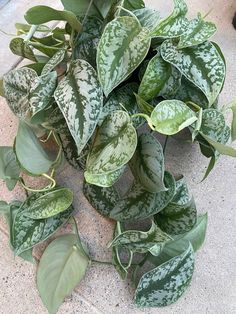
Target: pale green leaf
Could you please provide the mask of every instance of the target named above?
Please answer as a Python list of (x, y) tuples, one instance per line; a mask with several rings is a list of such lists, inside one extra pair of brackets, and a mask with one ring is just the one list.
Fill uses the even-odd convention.
[(137, 149), (130, 163), (132, 172), (134, 176), (147, 191), (152, 192), (158, 192), (166, 190), (164, 183), (164, 161), (163, 150), (161, 145), (156, 138), (151, 135), (152, 134), (141, 134), (138, 139)]
[(200, 133), (208, 143), (214, 147), (220, 154), (229, 156), (234, 157), (236, 157), (236, 150), (233, 148), (229, 146), (227, 146), (214, 140), (210, 137), (206, 135), (201, 132)]
[(3, 84), (3, 80), (4, 79), (0, 78), (0, 95), (1, 97), (5, 97), (4, 89)]
[(97, 53), (97, 66), (99, 78), (105, 94), (107, 97), (111, 91), (121, 83), (137, 68), (147, 55), (150, 45), (151, 40), (149, 36), (149, 32), (147, 28), (143, 28), (136, 18), (128, 16), (123, 16), (115, 19), (109, 23), (107, 25), (100, 40)]
[(171, 135), (175, 134), (194, 123), (197, 119), (195, 114), (186, 104), (181, 101), (177, 100), (164, 100), (157, 105), (151, 114), (151, 121), (156, 131), (163, 134), (167, 135)]
[(15, 151), (16, 155), (21, 167), (30, 173), (36, 175), (40, 175), (48, 172), (52, 165), (53, 161), (49, 159), (48, 155), (45, 152), (36, 136), (29, 126), (25, 122), (20, 121), (18, 130), (17, 135), (15, 141)]
[(56, 88), (57, 80), (57, 75), (56, 71), (53, 71), (39, 77), (35, 80), (34, 86), (32, 86), (30, 94), (30, 98), (31, 118), (31, 123), (34, 124), (41, 124), (45, 119), (45, 115), (48, 113), (44, 110), (47, 109), (49, 105), (50, 107), (50, 103), (52, 100), (53, 95)]
[(212, 36), (214, 35), (217, 30), (217, 29), (214, 23), (205, 21), (201, 14), (198, 14), (198, 17), (189, 22), (189, 23), (186, 29), (182, 35), (180, 36), (180, 40), (178, 44), (178, 48), (181, 49), (193, 46), (198, 45), (206, 41)]
[(40, 6), (35, 6), (31, 8), (27, 11), (25, 15), (25, 19), (29, 24), (38, 25), (49, 22), (54, 20), (59, 21), (67, 21), (73, 29), (74, 29), (78, 32), (82, 31), (82, 26), (79, 21), (76, 17), (76, 15), (69, 11), (64, 11), (56, 10), (52, 8), (47, 6), (39, 5)]
[(176, 256), (164, 263), (143, 275), (140, 280), (135, 293), (135, 302), (138, 306), (143, 307), (152, 307), (156, 306), (161, 307), (169, 305), (177, 301), (182, 295), (185, 292), (191, 281), (194, 269), (194, 254), (193, 249), (191, 245), (189, 245), (188, 249), (180, 255)]
[(86, 173), (89, 174), (89, 173), (93, 175), (106, 174), (113, 172), (119, 169), (125, 165), (132, 157), (135, 151), (137, 144), (137, 136), (136, 131), (132, 124), (129, 116), (126, 112), (122, 111), (116, 111), (107, 116), (107, 117), (100, 128), (98, 129), (93, 145), (87, 160)]
[(67, 76), (62, 80), (60, 82), (54, 94), (55, 99), (66, 120), (70, 132), (75, 141), (78, 151), (79, 155), (91, 137), (97, 125), (102, 108), (103, 100), (103, 94), (97, 78), (96, 72), (89, 63), (83, 60), (77, 60), (71, 63), (71, 69)]
[(18, 162), (17, 164), (16, 156), (14, 152), (12, 147), (6, 147), (2, 146), (1, 148), (0, 146), (0, 178), (4, 180), (9, 190), (13, 190), (19, 179), (20, 173), (20, 168)]
[(28, 42), (25, 42), (23, 38), (17, 37), (19, 38), (13, 38), (10, 43), (9, 46), (13, 54), (20, 56), (24, 58), (26, 58), (33, 61), (36, 61), (36, 56), (35, 58), (34, 53), (30, 47), (27, 43)]
[(77, 244), (78, 240), (76, 235), (68, 234), (61, 236), (52, 242), (51, 242), (42, 255), (37, 272), (37, 285), (41, 299), (48, 310), (50, 314), (56, 314), (59, 307), (63, 302), (65, 298), (70, 295), (75, 287), (77, 286), (84, 276), (89, 265), (89, 259)]
[(107, 188), (113, 186), (120, 178), (123, 174), (125, 170), (125, 168), (127, 167), (123, 166), (122, 167), (114, 171), (108, 172), (110, 173), (98, 174), (94, 174), (87, 171), (84, 173), (85, 179), (87, 183), (95, 185), (100, 187), (104, 187)]
[(48, 62), (44, 66), (41, 74), (42, 76), (47, 74), (54, 70), (56, 66), (58, 66), (63, 60), (65, 56), (66, 50), (64, 49), (59, 49)]
[(187, 6), (184, 0), (174, 0), (174, 9), (171, 15), (168, 17), (160, 21), (160, 22), (157, 26), (153, 31), (152, 33), (152, 37), (171, 38), (179, 37), (183, 32), (186, 28), (188, 24), (188, 20), (185, 16), (187, 12)]
[(147, 192), (140, 184), (135, 182), (131, 188), (126, 194), (116, 205), (110, 213), (110, 217), (118, 221), (124, 221), (143, 220), (152, 216), (156, 214), (166, 207), (169, 202), (171, 201), (174, 196), (175, 192), (175, 180), (170, 173), (166, 172), (164, 179), (164, 183), (168, 191), (163, 191), (156, 193)]
[(101, 187), (94, 185), (89, 184), (85, 182), (84, 181), (83, 190), (84, 194), (87, 199), (92, 206), (101, 214), (107, 217), (109, 217), (110, 212), (119, 200), (119, 195), (117, 191), (114, 187), (106, 188)]
[(17, 117), (22, 118), (26, 118), (29, 110), (29, 104), (30, 90), (34, 83), (37, 77), (37, 73), (33, 70), (29, 68), (24, 67), (19, 69), (15, 69), (9, 72), (3, 76), (3, 82), (4, 94), (10, 108)]
[(64, 211), (70, 207), (73, 201), (73, 193), (70, 189), (66, 188), (58, 188), (56, 189), (51, 191), (43, 194), (43, 195), (38, 194), (39, 197), (33, 200), (33, 203), (29, 200), (28, 200), (30, 204), (29, 205), (25, 211), (25, 214), (29, 217), (33, 219), (43, 219), (51, 217), (56, 215)]
[(3, 215), (9, 213), (10, 209), (10, 205), (8, 203), (4, 201), (0, 201), (0, 215)]
[(161, 52), (162, 58), (166, 61), (170, 63), (178, 69), (184, 76), (204, 93), (208, 100), (210, 106), (214, 103), (220, 92), (224, 82), (225, 76), (225, 66), (224, 61), (215, 46), (211, 42), (206, 42), (197, 46), (181, 50), (170, 40), (165, 40), (161, 46)]
[(151, 228), (146, 232), (135, 230), (128, 230), (123, 232), (115, 237), (109, 246), (115, 247), (119, 246), (124, 247), (134, 252), (141, 253), (145, 253), (149, 252), (153, 255), (158, 256), (161, 251), (164, 245), (168, 241), (172, 238), (165, 233), (152, 222)]

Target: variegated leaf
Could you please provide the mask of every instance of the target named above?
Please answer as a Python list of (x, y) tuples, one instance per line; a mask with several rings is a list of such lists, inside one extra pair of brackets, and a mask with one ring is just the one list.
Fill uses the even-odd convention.
[(138, 19), (142, 26), (147, 28), (151, 31), (157, 26), (160, 20), (160, 13), (157, 11), (153, 9), (147, 8), (141, 8), (143, 9), (134, 10), (133, 12)]
[(233, 149), (235, 148), (223, 144), (214, 140), (210, 137), (206, 135), (201, 132), (200, 133), (209, 144), (215, 148), (218, 152), (219, 153), (223, 155), (231, 156), (232, 157), (236, 157), (236, 149)]
[(180, 84), (181, 75), (179, 71), (174, 68), (162, 58), (159, 51), (158, 51), (156, 55), (149, 62), (139, 87), (139, 93), (138, 93), (140, 97), (147, 101), (157, 96), (168, 95), (168, 97), (175, 94)]
[(6, 147), (2, 146), (1, 148), (0, 146), (0, 178), (4, 180), (9, 190), (13, 190), (19, 179), (20, 173), (20, 168), (18, 162), (17, 164), (16, 156), (14, 152), (12, 147)]
[(164, 100), (157, 105), (151, 114), (151, 121), (156, 131), (163, 134), (167, 135), (171, 135), (175, 134), (194, 123), (197, 119), (196, 115), (186, 104), (181, 101), (177, 100)]
[(30, 93), (30, 97), (31, 119), (31, 123), (36, 124), (40, 124), (45, 121), (45, 114), (46, 114), (45, 110), (49, 106), (53, 96), (53, 94), (56, 88), (57, 80), (57, 75), (56, 71), (53, 71), (39, 77), (35, 80), (34, 86), (32, 86)]
[(150, 115), (154, 109), (154, 106), (151, 105), (151, 100), (150, 103), (148, 103), (138, 95), (136, 94), (135, 93), (136, 100), (140, 111), (145, 114)]
[(224, 115), (219, 111), (215, 109), (207, 109), (203, 111), (201, 128), (200, 129), (204, 134), (212, 138), (212, 139), (220, 142), (222, 137), (222, 132), (223, 134), (226, 125)]
[(74, 209), (71, 205), (66, 211), (59, 214), (49, 218), (40, 220), (36, 220), (32, 219), (27, 216), (27, 207), (31, 204), (26, 201), (20, 208), (15, 217), (13, 228), (13, 245), (15, 250), (15, 254), (18, 255), (27, 250), (31, 248), (37, 244), (45, 240), (49, 237), (69, 219)]
[(129, 116), (126, 112), (122, 111), (116, 111), (107, 116), (101, 127), (98, 129), (91, 152), (90, 153), (87, 160), (86, 171), (87, 174), (96, 175), (101, 175), (116, 171), (129, 162), (133, 155), (135, 151), (137, 144), (137, 136), (136, 131), (132, 124)]
[(41, 74), (42, 76), (47, 74), (55, 69), (55, 67), (59, 65), (63, 60), (65, 56), (66, 51), (65, 49), (61, 49), (57, 51), (53, 56), (46, 64), (43, 69)]
[(229, 104), (223, 107), (225, 108), (222, 109), (226, 110), (231, 109), (233, 114), (233, 116), (231, 126), (231, 137), (232, 141), (235, 141), (236, 139), (236, 101), (234, 101)]
[(185, 18), (187, 11), (187, 6), (184, 0), (174, 0), (174, 9), (171, 15), (168, 17), (162, 20), (161, 21), (158, 26), (154, 29), (152, 33), (152, 37), (171, 38), (179, 37), (183, 32), (186, 28), (188, 24), (188, 21), (186, 17)]
[(9, 47), (14, 54), (33, 61), (37, 61), (34, 55), (34, 53), (30, 47), (25, 41), (23, 38), (18, 37), (13, 39), (12, 39), (9, 45)]
[(127, 167), (123, 166), (122, 167), (114, 171), (108, 173), (100, 174), (96, 174), (90, 173), (87, 171), (84, 173), (85, 179), (87, 183), (95, 185), (101, 187), (108, 188), (114, 185), (120, 178), (123, 174), (125, 170), (125, 168)]
[(36, 199), (33, 194), (33, 200), (32, 202), (29, 198), (28, 201), (29, 205), (25, 210), (25, 215), (28, 217), (36, 220), (49, 218), (61, 213), (68, 209), (71, 205), (73, 200), (73, 193), (70, 189), (64, 188), (56, 188), (56, 189), (43, 194), (43, 195), (38, 194)]
[(29, 108), (29, 104), (30, 90), (34, 83), (37, 77), (37, 73), (33, 70), (25, 67), (26, 68), (15, 69), (9, 72), (3, 76), (3, 80), (4, 94), (10, 108), (16, 116), (23, 119), (27, 116)]
[(110, 212), (119, 200), (119, 195), (117, 191), (114, 187), (107, 188), (99, 187), (95, 185), (87, 184), (89, 183), (84, 182), (83, 189), (84, 194), (87, 199), (92, 206), (101, 214), (107, 217), (109, 217)]
[(171, 259), (157, 267), (143, 275), (140, 280), (135, 293), (135, 302), (138, 306), (145, 307), (152, 307), (156, 306), (160, 307), (169, 305), (177, 301), (182, 295), (185, 292), (191, 281), (194, 269), (194, 254), (193, 249), (190, 244), (185, 252)]
[(102, 91), (95, 71), (89, 63), (83, 60), (76, 60), (71, 65), (71, 71), (59, 84), (54, 94), (55, 99), (66, 120), (69, 130), (75, 141), (79, 155), (91, 137), (95, 129), (102, 109), (103, 99)]
[(166, 190), (164, 183), (164, 161), (163, 150), (161, 145), (156, 138), (150, 134), (146, 133), (140, 135), (138, 139), (138, 143), (136, 151), (130, 163), (132, 172), (134, 176), (146, 190), (150, 192), (158, 192)]
[[(138, 105), (135, 96), (135, 94), (138, 90), (138, 84), (136, 83), (129, 83), (117, 89), (116, 89), (111, 93), (104, 106), (102, 112), (100, 116), (99, 125), (101, 125), (107, 115), (108, 115), (114, 111), (121, 110), (125, 109), (124, 110), (126, 111), (131, 115), (138, 113), (139, 111)], [(145, 122), (144, 118), (136, 117), (133, 119), (133, 123), (136, 128), (140, 127)]]
[(128, 191), (123, 199), (119, 201), (111, 212), (110, 217), (116, 220), (121, 222), (125, 221), (142, 220), (150, 217), (161, 211), (171, 201), (174, 196), (175, 192), (175, 180), (170, 173), (166, 172), (165, 174), (164, 183), (168, 190), (155, 193), (147, 192), (140, 184), (135, 182), (129, 191)]
[(181, 50), (170, 40), (163, 41), (161, 48), (161, 54), (164, 60), (170, 63), (178, 69), (184, 76), (204, 93), (208, 100), (210, 106), (214, 103), (220, 92), (224, 82), (225, 76), (225, 66), (224, 61), (215, 46), (211, 42), (206, 42), (197, 46)]
[(128, 77), (139, 65), (147, 55), (150, 45), (151, 40), (149, 36), (149, 31), (147, 28), (143, 28), (138, 20), (134, 17), (127, 16), (123, 16), (115, 19), (108, 23), (104, 30), (98, 46), (97, 57), (97, 66), (99, 78), (105, 94), (107, 97), (110, 92)]
[(144, 0), (124, 0), (124, 4), (123, 5), (125, 9), (126, 7), (126, 9), (131, 11), (139, 9), (146, 7), (145, 6)]
[(88, 16), (84, 22), (83, 27), (83, 31), (81, 35), (79, 36), (77, 41), (75, 41), (75, 48), (74, 55), (75, 53), (75, 58), (79, 59), (83, 59), (89, 63), (96, 69), (96, 57), (99, 40), (102, 34), (102, 28), (103, 22), (99, 19), (95, 17)]
[[(123, 249), (120, 247), (115, 246), (113, 247), (112, 248), (112, 263), (120, 276), (122, 280), (126, 279), (127, 275), (128, 275), (128, 271), (121, 261), (121, 256), (124, 249)], [(113, 235), (113, 239), (114, 238), (119, 235), (122, 231), (120, 227), (117, 222)]]
[(199, 13), (197, 18), (189, 22), (188, 26), (183, 34), (181, 35), (180, 40), (178, 44), (178, 48), (181, 49), (198, 45), (206, 41), (212, 36), (213, 36), (217, 29), (214, 23), (205, 21), (204, 20), (200, 13)]
[(156, 256), (159, 255), (163, 247), (166, 242), (173, 239), (165, 233), (159, 228), (158, 228), (153, 221), (151, 228), (146, 232), (135, 230), (128, 230), (123, 232), (115, 237), (109, 246), (115, 247), (119, 246), (127, 248), (133, 252), (144, 253), (150, 252), (151, 254)]

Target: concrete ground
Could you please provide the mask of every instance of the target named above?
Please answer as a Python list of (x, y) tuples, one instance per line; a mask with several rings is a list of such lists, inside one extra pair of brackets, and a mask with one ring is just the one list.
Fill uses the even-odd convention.
[[(198, 147), (184, 143), (171, 140), (166, 152), (167, 158), (167, 167), (176, 173), (183, 173), (186, 177), (196, 201), (199, 212), (208, 211), (209, 221), (206, 242), (196, 258), (196, 268), (191, 286), (181, 299), (175, 304), (167, 308), (139, 310), (132, 303), (133, 290), (129, 282), (122, 282), (112, 267), (106, 266), (94, 266), (90, 268), (85, 278), (70, 298), (68, 298), (61, 308), (58, 314), (91, 314), (95, 313), (126, 314), (156, 313), (165, 314), (193, 314), (197, 313), (212, 314), (236, 314), (236, 220), (235, 216), (236, 206), (236, 162), (232, 158), (221, 157), (214, 171), (205, 182), (199, 184), (208, 161), (200, 155)], [(8, 247), (7, 230), (4, 222), (0, 220), (0, 314), (42, 314), (47, 313), (40, 300), (35, 285), (35, 266), (14, 257)], [(222, 105), (236, 98), (236, 33), (231, 24), (232, 18), (236, 9), (236, 0), (230, 0), (187, 0), (191, 17), (200, 11), (204, 14), (212, 9), (208, 18), (216, 23), (218, 27), (218, 32), (214, 39), (221, 46), (227, 61), (227, 76), (225, 86), (220, 99)], [(75, 206), (78, 210), (77, 219), (82, 238), (88, 243), (91, 255), (100, 260), (110, 259), (110, 252), (105, 248), (112, 234), (112, 222), (101, 217), (91, 208), (81, 193), (82, 175), (74, 176), (74, 170), (67, 166), (60, 174), (60, 181), (74, 188), (75, 194)], [(32, 1), (26, 0), (0, 0), (0, 29), (9, 32), (14, 32), (14, 22), (21, 21), (25, 10), (32, 5)], [(17, 121), (8, 108), (4, 100), (0, 96), (0, 145), (12, 145), (17, 126)], [(0, 33), (0, 76), (20, 62), (19, 58), (12, 56), (7, 47), (10, 39)], [(12, 199), (21, 199), (25, 196), (19, 187), (9, 194), (1, 181), (0, 186), (0, 199), (8, 201)], [(160, 1), (148, 0), (146, 4), (166, 12), (171, 10), (171, 1)], [(48, 1), (38, 0), (33, 2), (47, 5)], [(54, 7), (58, 6), (57, 1), (52, 1)], [(40, 248), (35, 254), (40, 256)]]

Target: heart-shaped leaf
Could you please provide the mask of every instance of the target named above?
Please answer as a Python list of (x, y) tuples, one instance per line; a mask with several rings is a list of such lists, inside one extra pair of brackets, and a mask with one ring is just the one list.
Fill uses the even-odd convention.
[(178, 69), (186, 78), (200, 89), (204, 93), (208, 100), (210, 106), (214, 103), (220, 92), (224, 82), (225, 76), (225, 65), (224, 61), (215, 46), (210, 42), (206, 42), (197, 46), (189, 48), (184, 49), (180, 49), (170, 40), (165, 40), (161, 46), (161, 53), (162, 57), (165, 61), (170, 63)]
[(123, 199), (120, 200), (113, 209), (110, 214), (110, 217), (118, 221), (124, 222), (136, 220), (143, 220), (152, 216), (161, 211), (171, 201), (174, 196), (175, 192), (175, 180), (170, 173), (166, 172), (165, 174), (164, 183), (168, 191), (162, 191), (158, 193), (151, 193), (146, 191), (140, 184), (135, 182), (131, 188), (126, 194)]
[(30, 47), (25, 41), (23, 38), (18, 37), (12, 39), (9, 45), (9, 47), (14, 54), (22, 57), (33, 61), (37, 61), (35, 56), (34, 53)]
[(180, 40), (178, 44), (178, 48), (181, 49), (193, 46), (198, 45), (206, 41), (212, 36), (213, 36), (217, 29), (214, 23), (204, 21), (204, 18), (202, 18), (201, 14), (198, 14), (198, 17), (189, 22), (188, 26), (183, 34), (181, 35)]
[(119, 200), (119, 195), (117, 191), (114, 187), (106, 188), (101, 187), (94, 185), (89, 184), (85, 182), (84, 181), (83, 190), (84, 194), (87, 199), (92, 206), (101, 214), (107, 217), (109, 217), (110, 212)]
[(145, 307), (152, 307), (156, 306), (160, 307), (169, 305), (177, 301), (182, 295), (185, 292), (191, 281), (194, 269), (194, 254), (193, 249), (191, 245), (189, 245), (188, 249), (180, 255), (176, 256), (164, 263), (143, 275), (140, 280), (135, 293), (135, 302), (138, 306)]
[(166, 242), (172, 239), (152, 222), (151, 229), (146, 232), (135, 230), (127, 230), (116, 236), (113, 241), (108, 245), (114, 247), (121, 246), (126, 248), (134, 252), (145, 253), (149, 252), (153, 255), (157, 256), (160, 253), (165, 242)]
[(184, 179), (179, 179), (181, 180), (176, 181), (176, 192), (174, 197), (170, 203), (159, 213), (155, 216), (155, 220), (159, 227), (164, 231), (171, 235), (176, 234), (181, 234), (186, 232), (192, 229), (196, 222), (197, 216), (197, 212), (195, 203), (193, 198), (190, 197), (186, 183)]
[(187, 6), (184, 0), (174, 0), (174, 9), (171, 15), (168, 17), (162, 20), (153, 31), (152, 34), (153, 37), (169, 38), (173, 38), (178, 37), (183, 33), (188, 24), (188, 20), (185, 16), (187, 12)]
[(3, 76), (3, 80), (4, 94), (10, 108), (17, 117), (25, 119), (27, 115), (29, 108), (29, 96), (30, 90), (35, 81), (37, 77), (37, 73), (33, 70), (29, 68), (24, 67), (19, 69), (15, 69), (9, 72)]
[(150, 45), (151, 40), (149, 36), (149, 31), (147, 28), (143, 28), (138, 20), (134, 17), (126, 16), (122, 16), (115, 19), (108, 23), (103, 32), (103, 34), (100, 40), (97, 53), (97, 66), (99, 79), (106, 96), (108, 96), (111, 91), (127, 78), (139, 65), (147, 55)]
[(152, 135), (148, 134), (141, 134), (138, 139), (137, 149), (130, 163), (132, 172), (134, 176), (147, 191), (152, 192), (156, 192), (165, 191), (166, 189), (163, 182), (164, 178), (164, 161), (163, 150), (161, 145)]
[(62, 80), (60, 82), (55, 92), (54, 96), (56, 101), (66, 120), (70, 132), (76, 143), (79, 155), (94, 132), (96, 126), (102, 109), (103, 99), (102, 91), (98, 81), (96, 72), (90, 64), (83, 60), (75, 60), (71, 65), (71, 70), (67, 76)]
[(52, 165), (53, 161), (49, 159), (48, 155), (46, 153), (43, 149), (39, 141), (36, 136), (28, 125), (20, 120), (18, 131), (15, 141), (15, 152), (18, 160), (22, 168), (31, 174), (36, 175), (40, 175), (48, 172)]
[(16, 156), (14, 152), (12, 147), (0, 147), (0, 178), (4, 180), (5, 181), (8, 188), (10, 190), (14, 189), (15, 186), (19, 178), (20, 174), (20, 168), (18, 162), (17, 164)]
[(60, 64), (63, 60), (64, 59), (66, 50), (65, 49), (61, 49), (57, 51), (53, 56), (46, 64), (43, 68), (41, 75), (43, 75), (42, 76), (47, 74), (54, 70), (56, 66)]
[(96, 135), (92, 149), (88, 157), (87, 162), (86, 173), (89, 174), (89, 173), (93, 175), (106, 174), (113, 172), (119, 169), (125, 165), (132, 157), (135, 151), (137, 144), (137, 136), (136, 131), (132, 124), (129, 116), (126, 112), (122, 111), (116, 111), (107, 116), (107, 117), (98, 131)]
[(45, 219), (36, 220), (31, 218), (27, 216), (27, 211), (28, 207), (32, 204), (33, 200), (38, 198), (38, 194), (33, 194), (28, 201), (23, 204), (18, 211), (15, 217), (13, 227), (13, 246), (15, 250), (15, 254), (19, 256), (22, 252), (26, 251), (35, 246), (35, 245), (44, 241), (48, 238), (54, 233), (69, 219), (75, 209), (71, 206), (66, 210), (52, 217)]
[(29, 217), (33, 219), (45, 219), (56, 215), (64, 211), (70, 207), (73, 201), (73, 193), (70, 189), (64, 188), (58, 188), (54, 190), (44, 194), (40, 196), (40, 194), (39, 193), (38, 198), (34, 198), (32, 203), (29, 199), (29, 205), (25, 211), (25, 214)]
[(30, 95), (30, 105), (32, 113), (31, 119), (31, 123), (34, 124), (40, 124), (45, 121), (44, 115), (46, 114), (45, 110), (49, 105), (52, 99), (53, 94), (55, 90), (57, 82), (57, 75), (56, 71), (53, 71), (36, 79), (34, 85), (31, 90)]
[(49, 22), (54, 20), (59, 21), (57, 20), (63, 21), (67, 21), (73, 29), (74, 29), (78, 32), (82, 31), (82, 26), (78, 19), (77, 20), (76, 15), (69, 11), (64, 11), (56, 10), (52, 8), (47, 6), (39, 5), (40, 6), (35, 6), (31, 8), (27, 11), (25, 15), (25, 19), (29, 24), (38, 25)]
[(151, 115), (151, 121), (157, 132), (167, 135), (171, 135), (175, 134), (194, 123), (197, 119), (195, 114), (186, 104), (181, 101), (177, 100), (166, 100), (161, 102), (156, 106)]
[(50, 314), (55, 314), (60, 306), (63, 302), (65, 297), (70, 295), (75, 287), (77, 286), (84, 276), (89, 265), (89, 259), (77, 244), (78, 240), (76, 235), (69, 234), (61, 236), (49, 244), (42, 256), (39, 265), (37, 273), (37, 285), (41, 299), (48, 310)]

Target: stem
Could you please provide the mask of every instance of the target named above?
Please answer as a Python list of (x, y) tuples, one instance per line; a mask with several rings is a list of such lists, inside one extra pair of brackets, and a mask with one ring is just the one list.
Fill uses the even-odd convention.
[[(27, 44), (32, 46), (36, 48), (39, 47), (43, 48), (47, 48), (49, 47), (45, 45), (40, 43), (29, 41), (31, 40), (25, 40), (25, 41)], [(55, 50), (59, 50), (62, 48), (58, 48), (54, 46), (50, 46), (50, 49)]]
[(20, 183), (26, 191), (37, 193), (38, 192), (45, 192), (49, 190), (50, 190), (55, 187), (56, 183), (56, 181), (52, 178), (46, 174), (42, 174), (42, 176), (43, 176), (50, 180), (51, 182), (52, 180), (52, 183), (46, 187), (42, 189), (34, 189), (27, 186), (26, 186), (22, 177), (20, 179)]
[(25, 39), (25, 42), (30, 40), (33, 36), (34, 34), (37, 30), (39, 26), (40, 25), (32, 25)]
[(45, 140), (41, 139), (39, 140), (43, 143), (46, 143), (48, 141), (51, 136), (53, 131), (50, 131), (46, 139)]
[(169, 137), (168, 134), (165, 139), (164, 145), (163, 148), (163, 154), (165, 154), (166, 149)]
[(74, 216), (72, 216), (73, 221), (74, 223), (76, 234), (78, 239), (78, 243), (80, 247), (82, 247), (81, 240), (79, 234), (78, 228), (76, 220)]
[(56, 181), (50, 176), (44, 173), (44, 174), (41, 175), (43, 176), (49, 180), (51, 181), (50, 189), (53, 189), (56, 185)]
[(86, 20), (92, 5), (94, 0), (91, 0), (89, 4), (84, 17), (82, 22), (82, 26), (83, 26)]
[(111, 262), (107, 261), (103, 261), (93, 260), (92, 258), (91, 262), (96, 264), (107, 265), (113, 266), (115, 265)]

